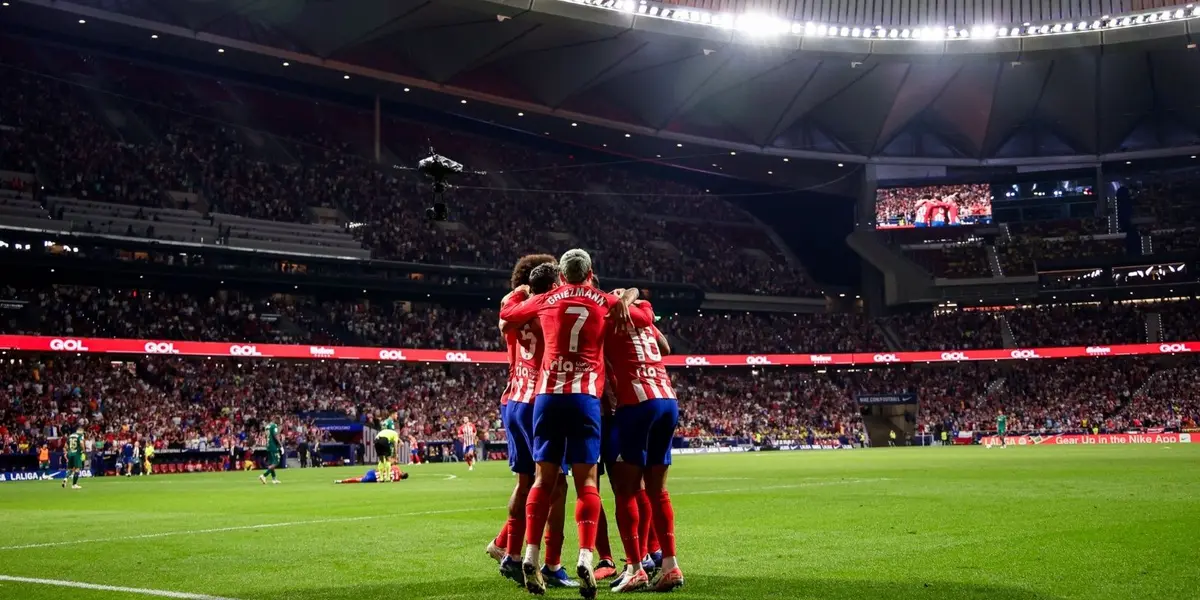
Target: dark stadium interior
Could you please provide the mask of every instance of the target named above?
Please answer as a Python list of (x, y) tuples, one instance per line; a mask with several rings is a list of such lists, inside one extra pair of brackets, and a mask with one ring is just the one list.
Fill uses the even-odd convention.
[[(46, 590), (220, 600), (251, 598), (513, 597), (485, 592), (462, 555), (483, 548), (526, 593), (542, 575), (594, 585), (603, 565), (619, 591), (681, 587), (667, 470), (679, 500), (690, 597), (1052, 599), (1193, 596), (1200, 581), (1181, 571), (1198, 496), (1194, 481), (1200, 407), (1200, 6), (1173, 0), (993, 0), (0, 0), (0, 482), (23, 482), (0, 489), (0, 597), (51, 598)], [(542, 565), (542, 521), (571, 462), (566, 534), (549, 523)], [(608, 522), (619, 533), (626, 566), (592, 539)], [(340, 467), (335, 484), (404, 481), (393, 486), (333, 486), (309, 467)], [(505, 528), (477, 544), (473, 511)], [(580, 541), (580, 559), (549, 556), (565, 536)], [(67, 502), (24, 491), (52, 478)], [(707, 463), (672, 466), (671, 455), (724, 454)]]
[[(607, 285), (637, 285), (659, 310), (660, 326), (677, 352), (698, 355), (906, 352), (1195, 341), (1195, 193), (1200, 176), (1182, 155), (1135, 168), (1117, 162), (1109, 174), (1069, 165), (1057, 173), (968, 170), (929, 183), (909, 173), (854, 199), (866, 168), (843, 165), (836, 185), (787, 188), (756, 174), (774, 158), (725, 152), (708, 169), (681, 155), (645, 157), (653, 142), (616, 152), (593, 138), (543, 135), (477, 114), (389, 95), (376, 106), (362, 88), (339, 89), (306, 76), (262, 78), (244, 64), (236, 68), (124, 42), (117, 32), (39, 36), (17, 20), (4, 37), (0, 159), (5, 269), (3, 334), (497, 351), (495, 302), (506, 292), (507, 267), (521, 254), (581, 245), (592, 251)], [(919, 389), (927, 399), (920, 428), (976, 429), (993, 402), (1019, 402), (1028, 429), (1073, 429), (1083, 417), (1118, 431), (1135, 419), (1176, 426), (1195, 414), (1164, 415), (1142, 382), (1189, 368), (1172, 358), (1118, 359), (1141, 374), (1109, 383), (1112, 400), (1100, 406), (1039, 397), (1005, 365), (898, 367), (875, 372), (771, 373), (684, 371), (679, 388), (700, 394), (688, 417), (702, 435), (848, 435), (861, 429), (850, 403), (857, 393)], [(202, 418), (221, 403), (188, 405), (189, 392), (162, 383), (160, 361), (130, 358), (131, 371), (80, 358), (80, 369), (64, 369), (49, 356), (23, 355), (8, 375), (14, 383), (35, 364), (68, 376), (86, 370), (140, 377), (144, 403)], [(422, 213), (428, 197), (418, 178), (387, 165), (411, 163), (428, 144), (488, 175), (464, 175), (451, 195), (449, 220), (430, 222)], [(279, 362), (300, 386), (354, 376), (371, 365), (325, 367)], [(369, 415), (371, 392), (348, 396), (312, 394), (287, 414), (339, 406)], [(739, 397), (770, 397), (759, 418), (734, 423), (720, 418)], [(461, 376), (462, 368), (412, 367), (390, 374), (433, 384)], [(1043, 378), (1098, 377), (1104, 366), (1073, 362), (1041, 368)], [(482, 423), (492, 422), (487, 403), (496, 382), (473, 384), (470, 414)], [(24, 437), (7, 429), (9, 451), (48, 430), (24, 420)], [(902, 265), (890, 266), (853, 242), (865, 234)], [(195, 372), (189, 359), (177, 359), (190, 378), (226, 378), (220, 369)], [(28, 419), (32, 404), (15, 409), (10, 395), (5, 420)], [(426, 404), (408, 408), (427, 436)], [(973, 389), (948, 384), (970, 367)], [(213, 15), (224, 26), (248, 15)], [(381, 394), (385, 406), (413, 402)]]

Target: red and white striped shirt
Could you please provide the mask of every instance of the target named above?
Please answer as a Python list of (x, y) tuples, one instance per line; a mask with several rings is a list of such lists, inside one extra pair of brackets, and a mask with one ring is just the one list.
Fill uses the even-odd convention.
[(459, 427), (458, 431), (460, 439), (464, 447), (476, 445), (477, 440), (475, 424), (470, 423), (465, 423)]
[(564, 284), (546, 293), (535, 296), (516, 305), (506, 305), (501, 309), (500, 319), (522, 326), (535, 318), (540, 322), (545, 348), (541, 365), (541, 377), (536, 389), (536, 394), (585, 394), (600, 397), (604, 389), (604, 371), (603, 346), (607, 324), (606, 317), (610, 308), (621, 300), (617, 297), (585, 284)]
[(619, 323), (610, 328), (605, 341), (605, 354), (615, 386), (615, 393), (618, 407), (634, 405), (653, 399), (672, 399), (676, 397), (664, 364), (657, 340), (652, 308), (648, 302), (638, 302), (629, 309), (633, 324)]
[[(501, 400), (502, 406), (510, 402), (531, 403), (536, 395), (536, 388), (544, 349), (540, 327), (537, 320), (533, 320), (517, 328), (505, 332), (509, 366), (509, 379)], [(521, 301), (510, 299), (511, 303), (516, 304)]]

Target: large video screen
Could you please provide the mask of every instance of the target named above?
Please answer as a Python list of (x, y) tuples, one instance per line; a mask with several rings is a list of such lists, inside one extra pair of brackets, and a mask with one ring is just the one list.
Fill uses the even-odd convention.
[(954, 226), (992, 223), (992, 192), (989, 184), (964, 184), (878, 189), (876, 196), (876, 223), (878, 229)]

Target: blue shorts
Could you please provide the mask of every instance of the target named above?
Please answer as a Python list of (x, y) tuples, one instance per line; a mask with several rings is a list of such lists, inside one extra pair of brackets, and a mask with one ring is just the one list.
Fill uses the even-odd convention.
[(512, 459), (512, 433), (509, 429), (509, 403), (500, 404), (500, 427), (504, 427), (504, 441), (505, 445), (508, 445), (508, 452), (507, 452), (510, 462)]
[(599, 398), (585, 394), (539, 394), (535, 399), (533, 406), (533, 455), (536, 462), (578, 464), (597, 464), (600, 459), (601, 433), (601, 404)]
[(671, 465), (671, 450), (679, 417), (677, 400), (668, 398), (648, 400), (637, 405), (618, 407), (612, 425), (604, 435), (607, 439), (605, 461), (609, 463), (622, 462), (639, 467)]
[(475, 449), (475, 445), (468, 445), (464, 447), (463, 452), (464, 457), (465, 455), (474, 453)]
[(533, 456), (533, 416), (534, 412), (532, 404), (517, 402), (510, 402), (503, 413), (502, 417), (507, 434), (508, 454), (510, 468), (513, 473), (531, 475), (536, 472), (536, 466)]
[(615, 450), (611, 449), (617, 444), (615, 421), (614, 415), (603, 415), (601, 421), (601, 455), (602, 459), (598, 469), (598, 475), (605, 475), (606, 471), (606, 465), (611, 462), (611, 458), (615, 456)]
[(377, 473), (376, 469), (372, 469), (367, 471), (365, 475), (361, 479), (361, 483), (371, 483), (378, 482)]

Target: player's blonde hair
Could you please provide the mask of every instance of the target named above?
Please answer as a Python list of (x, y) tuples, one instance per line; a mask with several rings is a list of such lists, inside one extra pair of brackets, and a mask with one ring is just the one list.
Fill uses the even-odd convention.
[(576, 248), (569, 250), (563, 254), (559, 261), (559, 269), (563, 277), (568, 283), (575, 284), (579, 284), (585, 281), (592, 270), (592, 260), (589, 254), (585, 250)]

